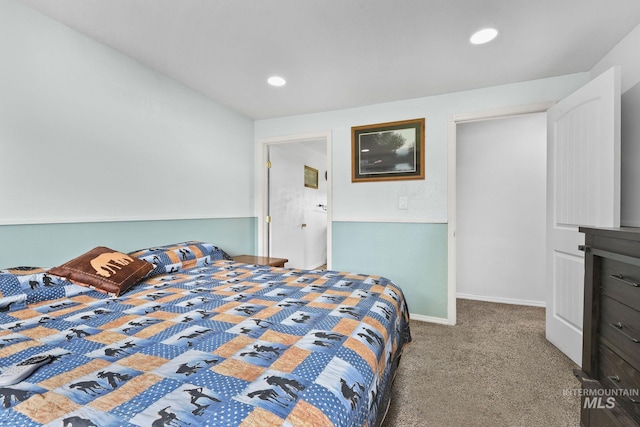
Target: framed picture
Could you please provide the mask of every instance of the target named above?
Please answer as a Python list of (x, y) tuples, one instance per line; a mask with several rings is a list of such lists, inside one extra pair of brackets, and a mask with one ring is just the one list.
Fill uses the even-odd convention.
[(307, 187), (311, 188), (318, 189), (318, 170), (305, 165), (304, 168), (304, 186)]
[(400, 180), (413, 180), (424, 179), (425, 175), (424, 160), (425, 132), (425, 118), (353, 127), (352, 128), (352, 182)]

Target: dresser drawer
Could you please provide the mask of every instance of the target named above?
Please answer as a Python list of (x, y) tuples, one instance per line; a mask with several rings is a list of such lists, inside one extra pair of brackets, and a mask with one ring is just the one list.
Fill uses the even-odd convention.
[(640, 266), (625, 263), (607, 258), (602, 258), (601, 271), (602, 276), (601, 283), (601, 293), (617, 300), (637, 310), (640, 310)]
[(640, 312), (630, 308), (626, 305), (604, 295), (601, 299), (601, 316), (599, 324), (599, 330), (602, 342), (612, 349), (635, 369), (640, 371)]
[(636, 370), (619, 356), (605, 346), (600, 346), (599, 351), (599, 366), (597, 378), (605, 388), (614, 390), (619, 389), (618, 395), (614, 394), (616, 401), (624, 407), (630, 415), (638, 421), (640, 421), (640, 384), (640, 372)]
[[(606, 409), (591, 409), (589, 410), (585, 410), (586, 414), (586, 417), (589, 421), (588, 427), (625, 427), (615, 416), (612, 412)], [(584, 406), (584, 403), (581, 405)]]

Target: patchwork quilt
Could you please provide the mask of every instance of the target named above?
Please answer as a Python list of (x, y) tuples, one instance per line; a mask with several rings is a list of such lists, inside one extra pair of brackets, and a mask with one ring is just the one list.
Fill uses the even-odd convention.
[(177, 267), (173, 260), (170, 269), (156, 268), (152, 274), (117, 298), (52, 277), (43, 271), (20, 275), (0, 270), (0, 290), (17, 281), (27, 296), (4, 295), (0, 302), (0, 370), (36, 355), (52, 355), (54, 360), (17, 385), (0, 387), (0, 425), (7, 426), (235, 426), (376, 426), (386, 406), (395, 367), (405, 345), (410, 342), (408, 309), (401, 289), (387, 278), (334, 271), (308, 271), (242, 264), (220, 257), (203, 256), (194, 262)]

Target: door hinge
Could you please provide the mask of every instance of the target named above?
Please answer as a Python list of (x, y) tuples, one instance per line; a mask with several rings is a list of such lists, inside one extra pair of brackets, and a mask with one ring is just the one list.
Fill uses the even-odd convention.
[(271, 223), (271, 217), (269, 214), (266, 218), (266, 222), (269, 223)]
[(270, 160), (267, 160), (266, 164), (267, 168), (271, 168), (272, 166), (272, 164)]

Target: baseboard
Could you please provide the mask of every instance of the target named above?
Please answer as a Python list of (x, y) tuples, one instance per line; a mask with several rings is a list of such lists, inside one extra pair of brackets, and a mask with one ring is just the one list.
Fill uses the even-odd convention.
[(449, 325), (449, 322), (447, 318), (442, 318), (423, 315), (410, 313), (410, 319), (413, 320), (424, 322), (434, 323), (441, 324)]
[(467, 294), (457, 293), (456, 297), (460, 299), (474, 300), (488, 302), (508, 304), (516, 305), (520, 305), (540, 307), (546, 307), (546, 303), (543, 301), (539, 301), (525, 300), (505, 298), (498, 297), (482, 296)]
[(640, 227), (640, 221), (632, 220), (621, 220), (621, 227), (631, 227), (635, 228)]

